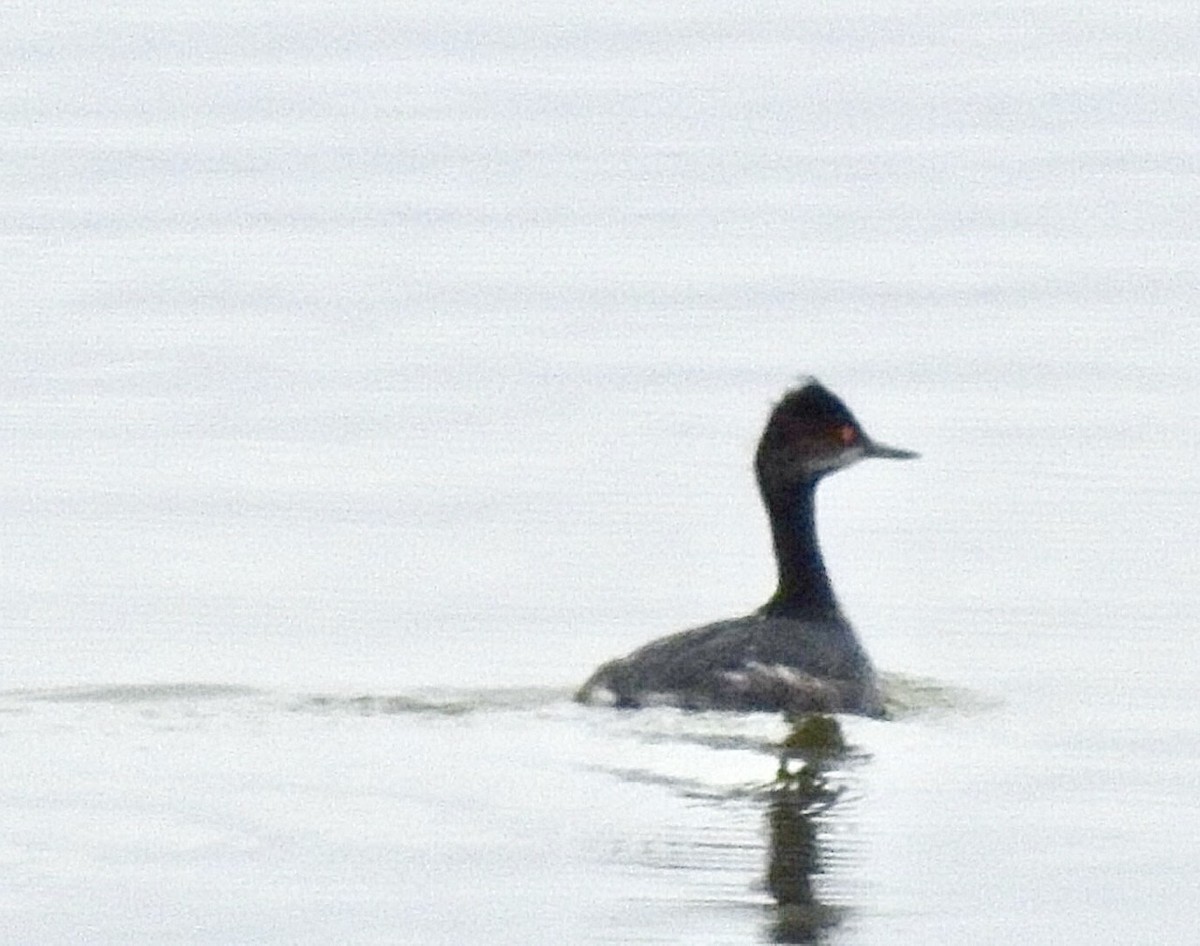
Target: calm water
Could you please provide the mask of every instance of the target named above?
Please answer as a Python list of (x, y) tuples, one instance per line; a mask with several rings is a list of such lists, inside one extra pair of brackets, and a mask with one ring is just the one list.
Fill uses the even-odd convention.
[[(12, 943), (665, 943), (1184, 942), (1195, 932), (1200, 874), (1196, 431), (1200, 415), (1200, 157), (1194, 5), (866, 3), (816, 10), (666, 3), (567, 12), (555, 5), (211, 4), (201, 13), (147, 4), (47, 4), (10, 11), (4, 35), (0, 407), (0, 745), (6, 773), (0, 793), (0, 938)], [(920, 463), (863, 465), (824, 484), (818, 500), (827, 561), (844, 604), (889, 683), (895, 719), (843, 722), (851, 747), (776, 783), (785, 723), (770, 716), (611, 713), (574, 706), (569, 691), (599, 662), (664, 632), (755, 608), (770, 591), (770, 551), (749, 459), (771, 399), (808, 371), (846, 398), (873, 436), (923, 452)]]

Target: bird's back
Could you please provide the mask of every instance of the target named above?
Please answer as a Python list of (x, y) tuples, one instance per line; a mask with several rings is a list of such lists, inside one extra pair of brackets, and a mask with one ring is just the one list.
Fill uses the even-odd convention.
[(579, 691), (578, 698), (585, 702), (605, 702), (623, 706), (672, 705), (692, 709), (720, 709), (800, 712), (817, 711), (882, 715), (882, 705), (873, 668), (849, 624), (839, 616), (811, 619), (755, 614), (746, 617), (709, 624), (655, 641), (626, 656), (602, 665)]

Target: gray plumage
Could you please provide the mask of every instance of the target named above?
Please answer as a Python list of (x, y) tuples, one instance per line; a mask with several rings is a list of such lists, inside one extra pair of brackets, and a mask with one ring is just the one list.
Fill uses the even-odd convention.
[(848, 623), (841, 619), (801, 620), (755, 614), (741, 618), (717, 622), (659, 639), (624, 657), (603, 664), (579, 690), (580, 701), (625, 706), (672, 705), (690, 709), (845, 712), (881, 716), (883, 707), (874, 669)]

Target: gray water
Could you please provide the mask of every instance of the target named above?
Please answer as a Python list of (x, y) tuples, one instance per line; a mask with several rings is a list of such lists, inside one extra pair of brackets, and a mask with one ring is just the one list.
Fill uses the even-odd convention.
[[(662, 943), (1187, 942), (1200, 919), (1196, 587), (1200, 159), (1195, 6), (863, 2), (811, 9), (666, 2), (575, 10), (554, 5), (210, 4), (196, 12), (153, 4), (45, 4), (9, 9), (3, 34), (0, 343), (0, 754), (0, 938), (12, 943)], [(818, 499), (825, 556), (843, 604), (888, 682), (893, 719), (842, 721), (850, 750), (813, 762), (808, 788), (775, 782), (787, 724), (769, 715), (619, 713), (575, 706), (569, 693), (598, 663), (660, 634), (754, 608), (770, 593), (771, 553), (748, 462), (769, 403), (801, 373), (813, 373), (847, 400), (874, 437), (923, 452), (919, 464), (866, 464), (825, 483)]]

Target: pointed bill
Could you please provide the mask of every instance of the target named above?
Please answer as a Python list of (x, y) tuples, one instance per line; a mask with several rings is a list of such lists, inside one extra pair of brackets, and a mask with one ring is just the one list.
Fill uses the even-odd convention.
[(879, 443), (875, 441), (868, 441), (865, 445), (863, 456), (869, 458), (908, 459), (917, 459), (921, 455), (916, 452)]

